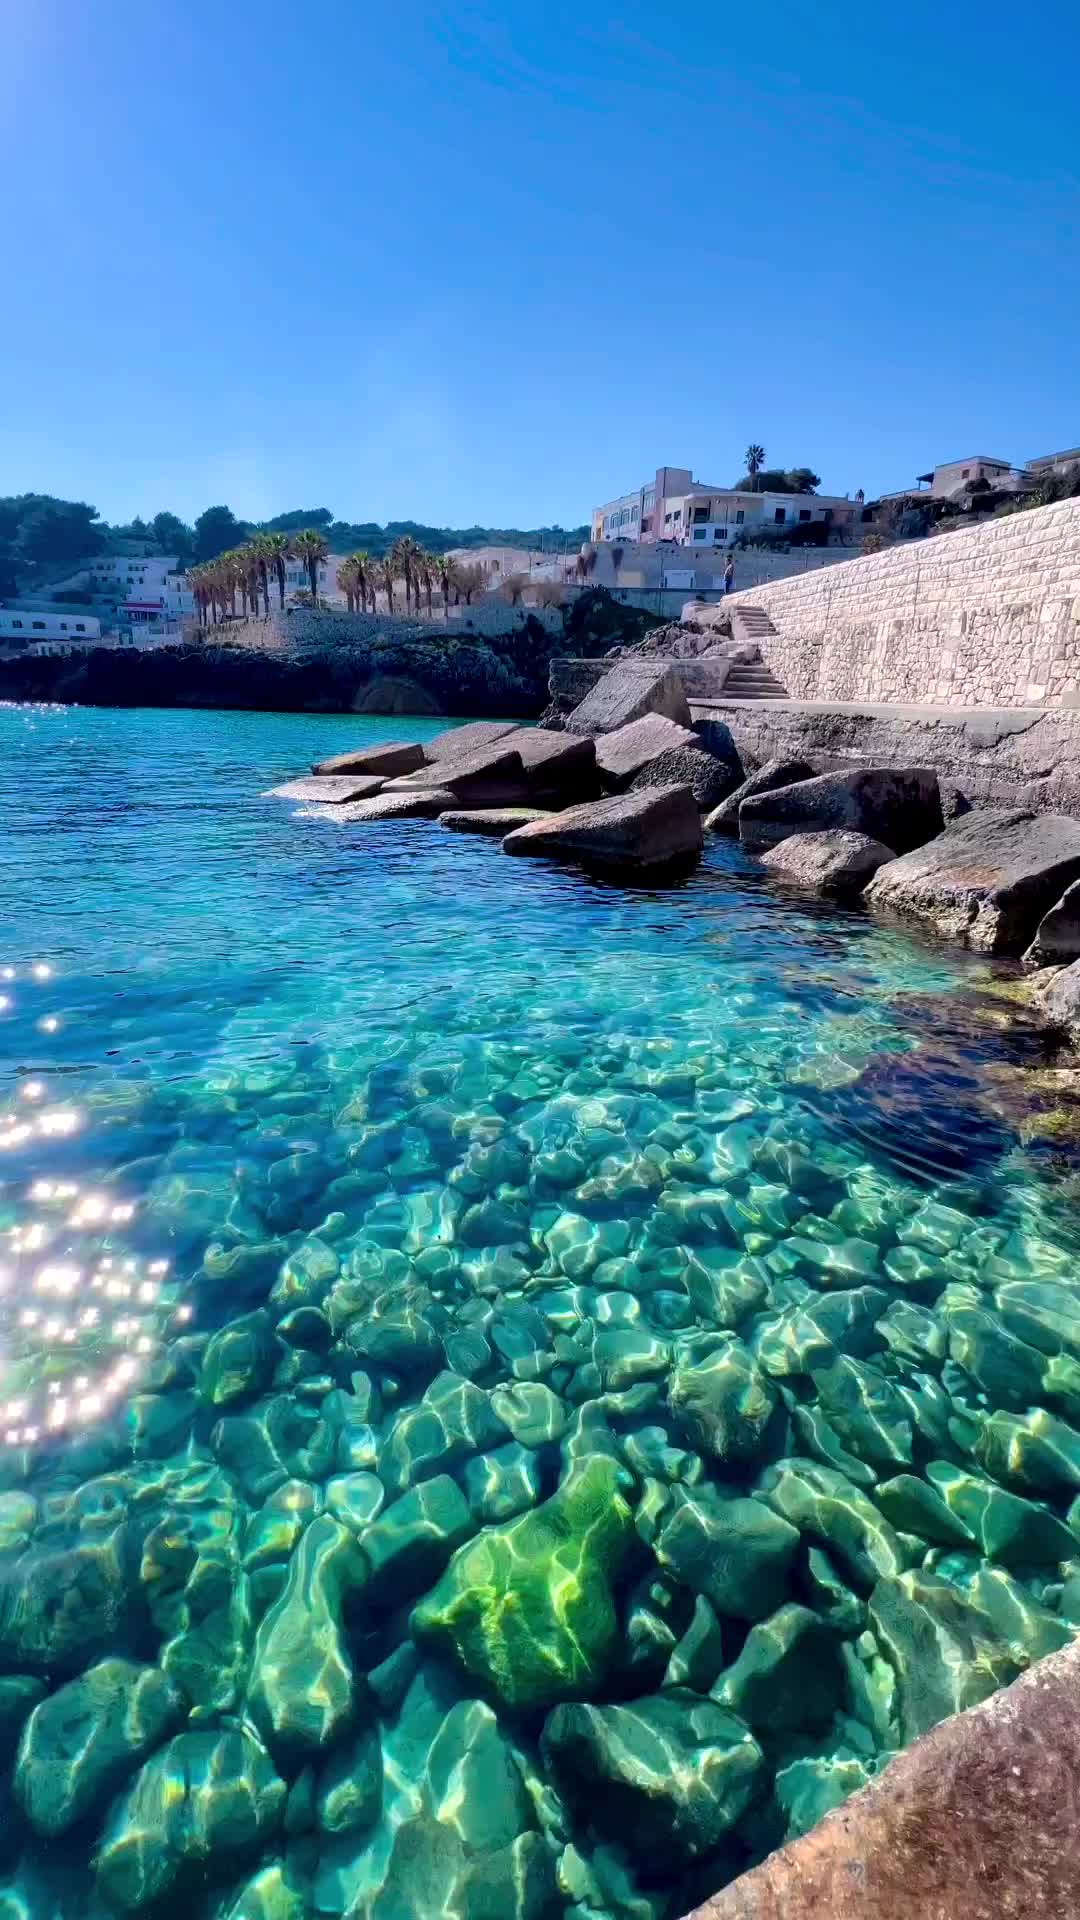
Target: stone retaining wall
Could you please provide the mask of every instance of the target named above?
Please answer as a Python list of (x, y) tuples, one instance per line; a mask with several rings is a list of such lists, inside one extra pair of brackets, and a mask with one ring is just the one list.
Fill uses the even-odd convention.
[(814, 573), (754, 588), (730, 597), (727, 609), (750, 603), (767, 611), (779, 633), (762, 641), (762, 657), (793, 697), (836, 701), (945, 702), (960, 706), (1080, 704), (1080, 500), (1072, 500), (899, 546)]
[[(720, 699), (731, 663), (730, 657), (714, 656), (702, 658), (670, 658), (650, 654), (647, 659), (659, 675), (669, 666), (678, 674), (689, 701), (705, 702)], [(549, 676), (549, 690), (552, 698), (568, 711), (581, 702), (592, 688), (615, 664), (611, 659), (563, 657), (552, 661)]]
[(942, 778), (954, 781), (974, 806), (1007, 805), (1080, 814), (1080, 710), (1035, 708), (962, 711), (946, 708), (764, 701), (721, 701), (690, 704), (695, 721), (722, 720), (730, 729), (744, 762), (756, 765), (772, 757), (807, 757), (825, 767), (860, 764), (932, 766)]
[(426, 642), (513, 635), (531, 616), (550, 633), (562, 632), (563, 622), (559, 609), (508, 606), (507, 602), (485, 602), (474, 606), (453, 608), (448, 623), (437, 605), (433, 619), (331, 610), (296, 608), (284, 614), (272, 609), (270, 617), (233, 622), (217, 630), (210, 637), (266, 652), (287, 652), (298, 658), (357, 643)]

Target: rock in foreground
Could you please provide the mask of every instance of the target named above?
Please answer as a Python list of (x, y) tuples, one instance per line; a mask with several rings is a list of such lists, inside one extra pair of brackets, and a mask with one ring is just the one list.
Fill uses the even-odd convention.
[(890, 848), (865, 834), (843, 829), (791, 835), (763, 857), (762, 865), (782, 877), (820, 892), (838, 896), (854, 896), (861, 892), (881, 866), (897, 857)]
[(695, 858), (703, 846), (700, 814), (689, 787), (679, 785), (645, 789), (572, 808), (556, 816), (518, 828), (503, 840), (504, 850), (513, 854), (554, 856), (603, 869), (641, 871)]
[(448, 760), (459, 761), (477, 752), (486, 751), (508, 736), (519, 731), (518, 723), (513, 721), (477, 721), (444, 730), (423, 744), (419, 750), (422, 761), (430, 765)]
[(852, 829), (905, 853), (941, 833), (942, 815), (936, 772), (926, 767), (865, 767), (827, 773), (742, 800), (739, 810), (739, 834), (744, 845), (752, 851), (762, 851), (797, 833), (832, 828)]
[(457, 796), (447, 788), (418, 788), (405, 791), (384, 791), (371, 799), (335, 805), (320, 810), (319, 817), (330, 819), (336, 823), (351, 824), (389, 820), (437, 817), (457, 804)]
[(521, 757), (514, 747), (497, 742), (490, 746), (479, 748), (461, 758), (439, 757), (434, 770), (427, 766), (410, 776), (388, 783), (385, 793), (408, 793), (429, 787), (436, 781), (441, 789), (448, 790), (462, 808), (522, 804), (528, 797)]
[(664, 751), (632, 778), (630, 790), (674, 782), (689, 785), (700, 810), (704, 811), (717, 807), (739, 777), (727, 762), (699, 746), (673, 748)]
[(767, 761), (737, 787), (705, 820), (707, 830), (737, 835), (739, 831), (739, 811), (743, 801), (761, 793), (765, 793), (813, 778), (815, 770), (809, 762), (799, 759), (774, 759)]
[(530, 794), (546, 799), (549, 795), (565, 802), (589, 800), (599, 792), (594, 739), (538, 727), (520, 729), (506, 740), (520, 754)]
[(1036, 977), (1030, 988), (1030, 999), (1035, 1012), (1051, 1026), (1067, 1034), (1074, 1045), (1080, 1044), (1080, 960), (1067, 966), (1048, 969)]
[(669, 667), (658, 670), (655, 662), (647, 660), (626, 660), (615, 666), (601, 678), (566, 720), (566, 730), (573, 734), (599, 735), (615, 731), (646, 715), (661, 715), (689, 729), (691, 716), (682, 682), (676, 671)]
[(439, 815), (439, 824), (457, 832), (471, 832), (492, 837), (502, 838), (522, 826), (556, 817), (549, 809), (523, 807), (525, 806), (469, 810), (450, 810)]
[(894, 1759), (881, 1776), (791, 1845), (778, 1852), (696, 1911), (691, 1920), (892, 1920), (1061, 1920), (1080, 1911), (1080, 1848), (1074, 1816), (1080, 1770), (1080, 1717), (1075, 1710), (1080, 1678), (1080, 1647), (1072, 1646), (1038, 1664), (1030, 1673), (980, 1706), (944, 1722)]
[(315, 776), (297, 779), (270, 790), (271, 796), (308, 802), (339, 804), (374, 797), (384, 785), (385, 775), (350, 775)]
[(1066, 965), (1080, 958), (1080, 880), (1073, 883), (1040, 922), (1034, 941), (1023, 957), (1025, 966), (1033, 968)]
[(700, 751), (700, 740), (690, 729), (660, 715), (648, 715), (596, 740), (595, 746), (597, 767), (602, 786), (609, 791), (623, 790), (638, 775), (651, 768), (664, 754), (689, 750)]
[(352, 774), (368, 774), (389, 778), (410, 773), (424, 765), (424, 750), (415, 742), (388, 742), (343, 753), (313, 764), (312, 771), (316, 776), (328, 776)]
[(963, 817), (928, 844), (891, 863), (876, 875), (866, 893), (867, 900), (928, 923), (939, 933), (982, 952), (1016, 954), (1031, 942), (1040, 920), (1080, 874), (1080, 823), (1066, 816), (1017, 810), (986, 810)]

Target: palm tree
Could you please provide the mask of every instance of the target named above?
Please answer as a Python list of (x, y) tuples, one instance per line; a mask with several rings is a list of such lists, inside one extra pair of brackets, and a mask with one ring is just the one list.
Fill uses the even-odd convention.
[(359, 592), (359, 584), (358, 571), (354, 556), (347, 556), (338, 567), (336, 577), (338, 587), (345, 593), (348, 612), (353, 613), (356, 609), (356, 604)]
[(372, 610), (374, 610), (374, 591), (371, 576), (372, 567), (370, 557), (366, 550), (357, 550), (348, 556), (348, 561), (354, 572), (356, 598), (359, 612), (365, 612), (370, 596), (372, 603)]
[(317, 529), (309, 528), (296, 533), (292, 543), (294, 552), (304, 565), (308, 576), (313, 605), (318, 606), (318, 571), (320, 563), (326, 559), (329, 551), (328, 543), (323, 533)]
[(279, 596), (279, 608), (283, 611), (285, 606), (286, 562), (290, 555), (290, 549), (288, 537), (283, 531), (274, 531), (259, 535), (265, 554), (268, 567), (272, 567), (276, 576)]
[(392, 553), (383, 557), (376, 570), (378, 583), (386, 593), (388, 614), (393, 616), (395, 610), (394, 605), (394, 584), (396, 571)]
[(450, 599), (450, 593), (453, 582), (453, 563), (446, 553), (434, 557), (434, 570), (440, 589), (443, 601), (444, 611), (444, 617), (448, 618)]
[[(396, 570), (404, 580), (406, 604), (406, 612), (410, 610), (421, 552), (416, 540), (407, 535), (399, 537), (394, 543), (390, 555)], [(419, 597), (417, 589), (416, 599), (418, 612), (419, 608)]]
[(744, 457), (747, 472), (750, 478), (752, 491), (756, 491), (756, 476), (763, 466), (766, 457), (764, 447), (756, 443), (752, 443), (747, 447)]
[(418, 590), (421, 585), (425, 593), (428, 620), (432, 618), (432, 594), (436, 573), (436, 560), (434, 555), (421, 549), (417, 565)]
[(239, 550), (240, 561), (245, 571), (246, 587), (251, 616), (256, 617), (258, 613), (259, 573), (258, 561), (253, 545), (249, 543)]
[(271, 544), (271, 536), (264, 533), (255, 533), (250, 543), (250, 549), (255, 559), (263, 602), (264, 617), (269, 618), (269, 570), (273, 563), (275, 550)]

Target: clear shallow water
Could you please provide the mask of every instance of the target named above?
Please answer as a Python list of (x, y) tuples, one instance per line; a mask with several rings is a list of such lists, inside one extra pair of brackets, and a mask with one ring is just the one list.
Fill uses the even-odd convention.
[(316, 758), (404, 724), (330, 717), (0, 709), (0, 1414), (0, 1917), (179, 1912), (273, 1920), (305, 1916), (673, 1916), (865, 1781), (896, 1747), (1065, 1641), (1080, 1621), (1080, 1551), (1069, 1508), (1080, 1481), (1080, 1339), (1073, 1173), (1058, 1113), (1034, 1120), (1027, 1088), (1040, 1043), (1002, 1021), (987, 968), (775, 888), (734, 847), (712, 844), (696, 877), (670, 891), (620, 890), (420, 821), (345, 830), (264, 794)]

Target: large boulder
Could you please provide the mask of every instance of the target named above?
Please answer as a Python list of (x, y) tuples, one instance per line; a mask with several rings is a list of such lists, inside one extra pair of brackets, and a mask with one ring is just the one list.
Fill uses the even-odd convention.
[(437, 785), (439, 789), (449, 791), (461, 808), (521, 804), (529, 797), (521, 756), (514, 746), (496, 742), (488, 747), (480, 747), (460, 758), (440, 757), (433, 767), (427, 766), (413, 774), (387, 783), (383, 795), (414, 792)]
[(551, 810), (522, 806), (468, 810), (451, 809), (439, 815), (439, 824), (456, 832), (469, 832), (502, 839), (517, 828), (538, 820), (546, 820), (555, 817)]
[(705, 825), (708, 830), (737, 836), (739, 831), (739, 811), (743, 800), (812, 778), (816, 770), (809, 762), (801, 759), (787, 759), (775, 758), (767, 761), (733, 790), (721, 804), (706, 817)]
[(330, 776), (350, 774), (369, 774), (390, 778), (410, 773), (424, 764), (424, 752), (419, 743), (395, 742), (377, 744), (342, 753), (313, 764), (312, 771), (316, 776)]
[(1032, 941), (1040, 921), (1080, 872), (1080, 823), (1066, 816), (1018, 810), (986, 810), (964, 816), (929, 843), (882, 868), (867, 889), (866, 900), (930, 924), (938, 933), (982, 952), (1018, 954)]
[(896, 857), (892, 850), (879, 841), (861, 833), (844, 829), (833, 829), (792, 835), (763, 856), (762, 865), (781, 877), (823, 893), (844, 897), (859, 894), (882, 865)]
[(630, 790), (674, 782), (689, 785), (698, 806), (703, 812), (716, 807), (738, 779), (730, 764), (698, 746), (667, 748), (630, 780)]
[(592, 736), (579, 736), (538, 726), (519, 729), (503, 743), (517, 750), (521, 759), (530, 796), (541, 802), (569, 803), (594, 798), (600, 791), (596, 765), (596, 747)]
[(333, 805), (319, 810), (319, 817), (332, 820), (336, 824), (357, 824), (387, 820), (400, 820), (420, 818), (436, 818), (458, 804), (458, 797), (448, 788), (419, 788), (390, 792), (385, 790), (373, 798)]
[(444, 730), (424, 743), (421, 749), (423, 760), (430, 765), (447, 760), (458, 761), (480, 751), (486, 751), (511, 734), (520, 730), (517, 721), (476, 721)]
[(1080, 880), (1072, 884), (1039, 923), (1034, 940), (1023, 956), (1024, 966), (1031, 968), (1066, 965), (1080, 958)]
[(669, 666), (658, 667), (654, 660), (636, 659), (621, 661), (602, 677), (566, 719), (566, 728), (570, 733), (593, 735), (613, 732), (646, 715), (660, 715), (689, 728), (691, 716), (682, 682), (677, 672)]
[(349, 775), (313, 776), (294, 780), (270, 790), (271, 796), (300, 801), (327, 804), (340, 804), (372, 797), (378, 793), (384, 784), (384, 776), (370, 774)]
[(845, 828), (870, 836), (903, 853), (941, 833), (942, 814), (936, 773), (932, 769), (913, 767), (863, 767), (834, 771), (744, 799), (739, 807), (739, 832), (742, 843), (751, 851), (762, 851), (797, 833), (828, 828)]
[(612, 796), (518, 828), (503, 840), (504, 851), (515, 854), (555, 856), (598, 868), (635, 871), (651, 869), (695, 857), (702, 849), (701, 817), (689, 787), (676, 785)]
[(608, 791), (622, 790), (639, 774), (651, 767), (665, 753), (701, 748), (697, 736), (689, 729), (660, 715), (647, 715), (614, 732), (598, 738), (595, 743), (596, 763), (601, 784)]
[(541, 1748), (563, 1795), (583, 1820), (626, 1849), (647, 1868), (687, 1866), (713, 1852), (756, 1795), (767, 1770), (763, 1752), (744, 1721), (722, 1705), (681, 1688), (618, 1705), (592, 1706), (578, 1702), (559, 1707), (546, 1719)]
[(1067, 966), (1047, 969), (1031, 983), (1030, 1002), (1037, 1015), (1045, 1020), (1048, 1025), (1068, 1034), (1074, 1046), (1080, 1045), (1080, 959)]

